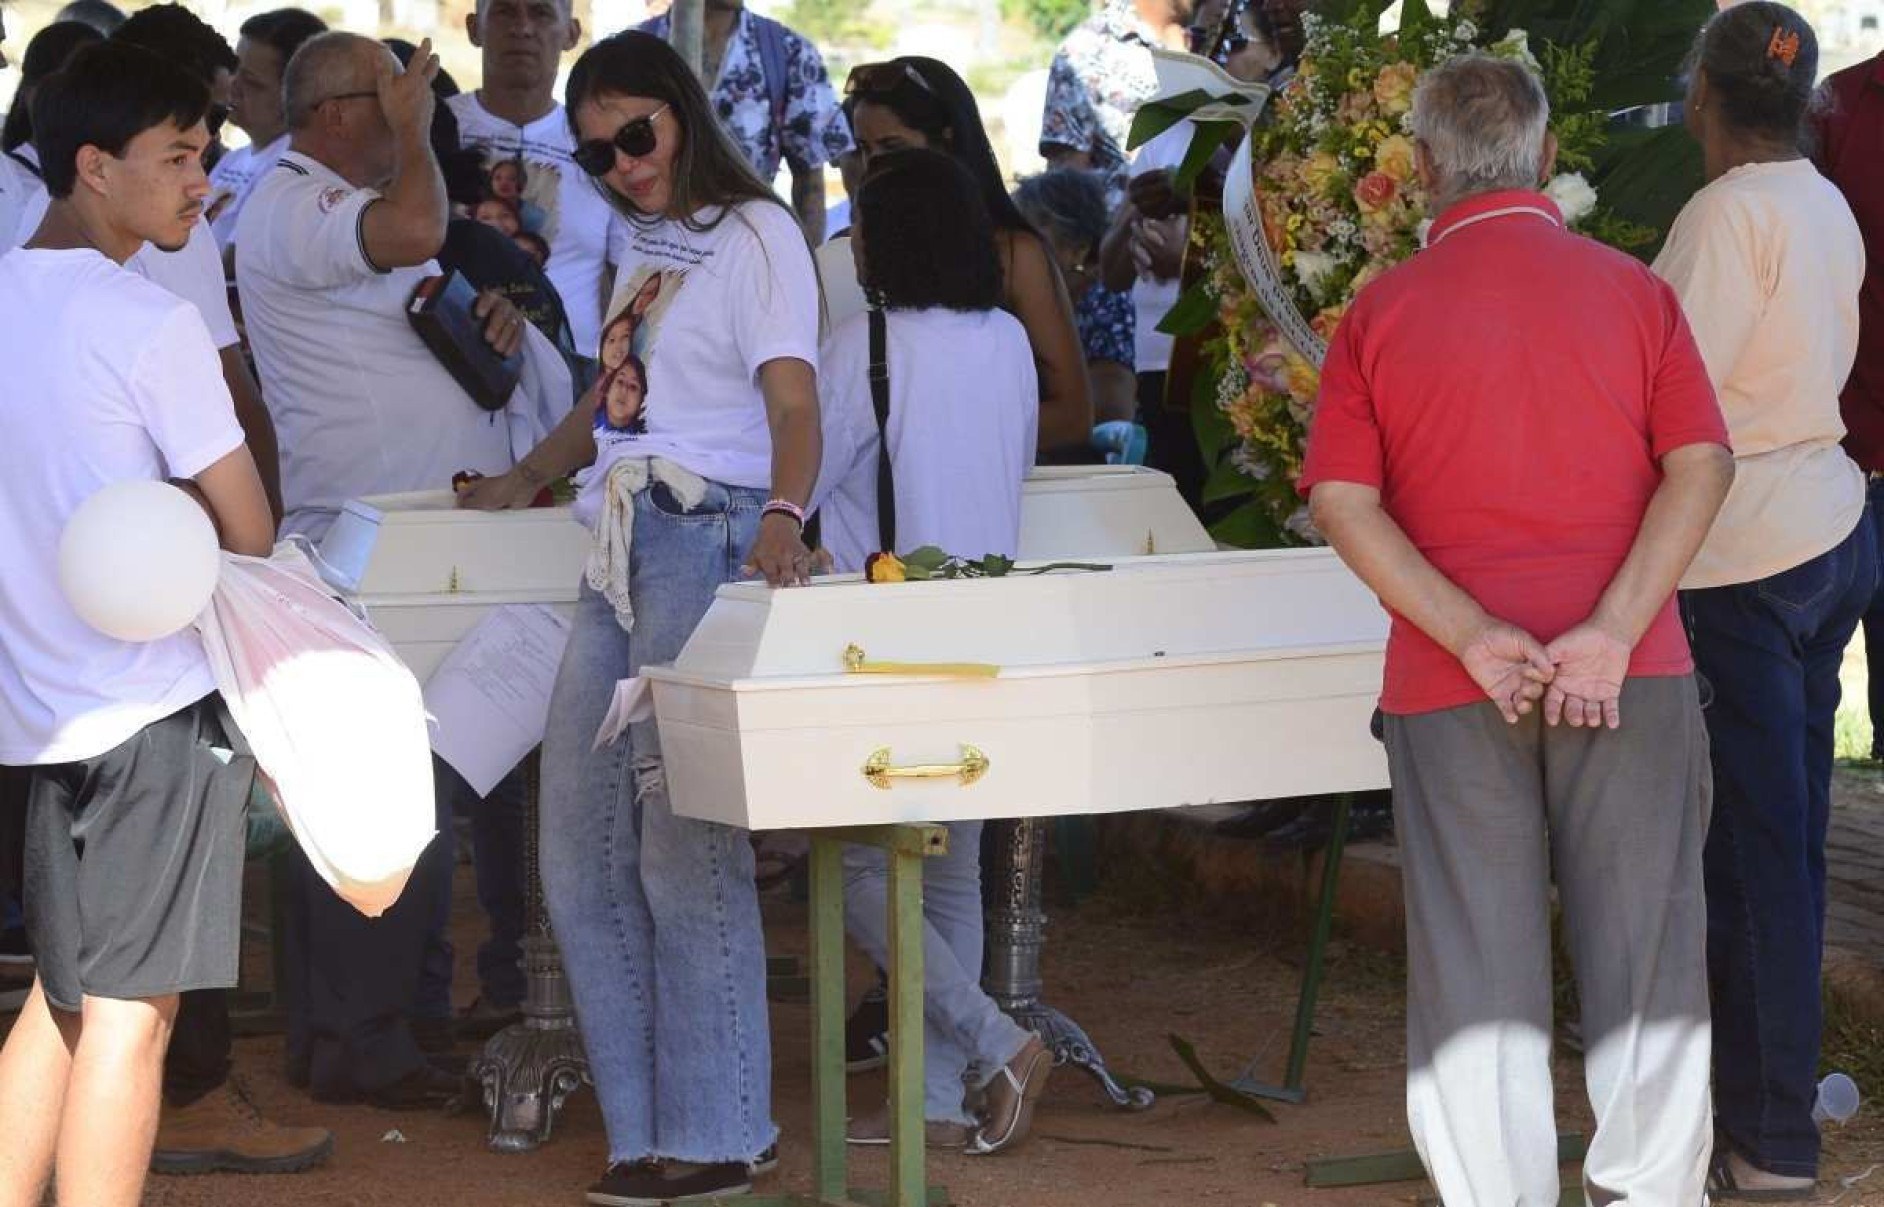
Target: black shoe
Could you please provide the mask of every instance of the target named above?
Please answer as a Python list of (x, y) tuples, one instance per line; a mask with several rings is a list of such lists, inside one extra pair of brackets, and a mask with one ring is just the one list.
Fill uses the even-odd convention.
[(846, 1022), (845, 1035), (846, 1068), (851, 1074), (883, 1067), (887, 1062), (889, 1048), (887, 991), (881, 984), (867, 991)]
[(331, 1091), (316, 1089), (312, 1095), (317, 1102), (338, 1105), (366, 1104), (380, 1109), (396, 1111), (442, 1109), (460, 1097), (464, 1089), (463, 1079), (427, 1062), (392, 1083), (370, 1091)]
[(448, 1017), (410, 1017), (409, 1022), (410, 1029), (418, 1048), (429, 1056), (451, 1052), (455, 1045), (454, 1021)]
[(746, 1194), (752, 1187), (746, 1163), (726, 1163), (703, 1165), (641, 1161), (615, 1165), (585, 1193), (585, 1201), (598, 1207), (661, 1207), (679, 1201), (728, 1197)]
[(769, 1147), (748, 1163), (748, 1174), (754, 1179), (774, 1172), (779, 1164), (779, 1149), (776, 1143)]

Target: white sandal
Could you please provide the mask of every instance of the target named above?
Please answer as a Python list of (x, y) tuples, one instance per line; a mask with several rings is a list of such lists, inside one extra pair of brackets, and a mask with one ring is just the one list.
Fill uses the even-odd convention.
[[(989, 1119), (973, 1136), (964, 1150), (967, 1155), (990, 1155), (1018, 1145), (1028, 1134), (1035, 1105), (1041, 1096), (1054, 1064), (1053, 1054), (1036, 1035), (1013, 1059), (999, 1068), (988, 1084), (989, 1097), (1001, 1100), (991, 1110)], [(1011, 1115), (1004, 1121), (997, 1117), (1011, 1101)]]

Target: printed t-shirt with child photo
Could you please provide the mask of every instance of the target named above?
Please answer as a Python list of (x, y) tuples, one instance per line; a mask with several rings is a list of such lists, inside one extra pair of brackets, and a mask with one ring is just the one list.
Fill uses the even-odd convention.
[(462, 145), (479, 150), (485, 159), (484, 192), (469, 216), (501, 232), (539, 263), (561, 297), (578, 353), (594, 357), (607, 288), (606, 271), (612, 227), (621, 222), (595, 183), (574, 162), (575, 139), (561, 105), (523, 127), (490, 114), (473, 93), (462, 93), (446, 101), (459, 124)]
[(593, 527), (609, 470), (622, 456), (662, 457), (721, 484), (764, 489), (771, 482), (771, 438), (758, 372), (770, 360), (791, 358), (817, 368), (819, 292), (811, 255), (794, 217), (779, 203), (751, 200), (735, 207), (708, 230), (694, 230), (677, 221), (627, 225), (615, 253), (618, 284), (600, 342), (595, 427), (597, 454), (593, 469), (583, 478), (574, 514)]

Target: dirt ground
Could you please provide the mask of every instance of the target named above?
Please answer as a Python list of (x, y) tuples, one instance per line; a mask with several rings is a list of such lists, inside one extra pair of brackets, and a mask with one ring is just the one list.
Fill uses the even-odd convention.
[[(1276, 1122), (1195, 1095), (1166, 1094), (1144, 1115), (1115, 1111), (1083, 1076), (1063, 1069), (1054, 1078), (1027, 1147), (998, 1158), (938, 1157), (929, 1174), (961, 1207), (1069, 1207), (1212, 1203), (1282, 1207), (1377, 1207), (1418, 1202), (1426, 1190), (1419, 1182), (1329, 1191), (1304, 1188), (1303, 1167), (1311, 1159), (1402, 1148), (1406, 1143), (1402, 1094), (1404, 1057), (1400, 970), (1384, 957), (1338, 944), (1330, 968), (1308, 1075), (1309, 1103), (1275, 1107)], [(1049, 999), (1083, 1023), (1117, 1069), (1151, 1082), (1192, 1083), (1166, 1037), (1188, 1039), (1210, 1071), (1228, 1080), (1254, 1057), (1263, 1076), (1280, 1078), (1297, 980), (1294, 938), (1251, 934), (1102, 892), (1053, 918), (1046, 964)], [(153, 1178), (145, 1200), (154, 1207), (228, 1207), (292, 1202), (298, 1206), (505, 1207), (581, 1203), (580, 1190), (602, 1171), (607, 1147), (593, 1096), (585, 1089), (570, 1102), (549, 1145), (527, 1155), (497, 1155), (485, 1149), (483, 1116), (400, 1113), (320, 1106), (286, 1085), (278, 1037), (239, 1041), (237, 1069), (257, 1101), (278, 1120), (329, 1126), (337, 1135), (335, 1158), (321, 1170), (291, 1177)], [(808, 1008), (800, 1003), (774, 1006), (775, 1111), (783, 1130), (781, 1171), (759, 1184), (765, 1192), (804, 1192), (810, 1187)], [(1823, 1203), (1884, 1205), (1884, 1125), (1868, 1112), (1829, 1140)], [(777, 900), (768, 906), (769, 945), (774, 955), (804, 952), (803, 908)], [(1567, 1131), (1588, 1127), (1573, 1057), (1559, 1066), (1560, 1116)], [(456, 928), (465, 978), (479, 926), (464, 882)], [(854, 1160), (853, 1185), (882, 1185), (885, 1157), (876, 1152)], [(881, 1074), (851, 1079), (853, 1110), (881, 1100)]]

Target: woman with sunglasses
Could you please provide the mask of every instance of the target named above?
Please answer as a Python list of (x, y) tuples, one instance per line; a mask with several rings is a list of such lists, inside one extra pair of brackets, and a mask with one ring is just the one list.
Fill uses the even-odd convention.
[(995, 228), (1004, 281), (1002, 306), (1020, 320), (1027, 333), (1039, 380), (1039, 460), (1091, 462), (1092, 396), (1071, 302), (1046, 241), (1023, 217), (1010, 198), (973, 96), (965, 82), (947, 65), (930, 58), (909, 56), (855, 68), (847, 79), (845, 109), (867, 172), (874, 158), (899, 149), (924, 148), (950, 153), (974, 176)]
[(743, 831), (673, 815), (654, 722), (636, 723), (622, 743), (591, 749), (618, 681), (675, 658), (722, 584), (756, 571), (775, 587), (804, 583), (813, 566), (800, 529), (822, 452), (815, 378), (820, 304), (811, 255), (795, 219), (727, 139), (696, 76), (663, 40), (628, 31), (593, 45), (573, 67), (565, 101), (579, 144), (575, 158), (627, 220), (612, 312), (627, 308), (653, 273), (666, 282), (636, 334), (647, 386), (637, 421), (626, 430), (594, 425), (595, 393), (511, 473), (481, 482), (463, 497), (472, 507), (521, 507), (541, 485), (592, 461), (574, 510), (597, 533), (551, 704), (542, 757), (541, 854), (545, 899), (561, 946), (609, 1139), (609, 1168), (587, 1194), (589, 1203), (619, 1207), (746, 1192), (753, 1169), (775, 1160), (765, 962), (752, 849)]

